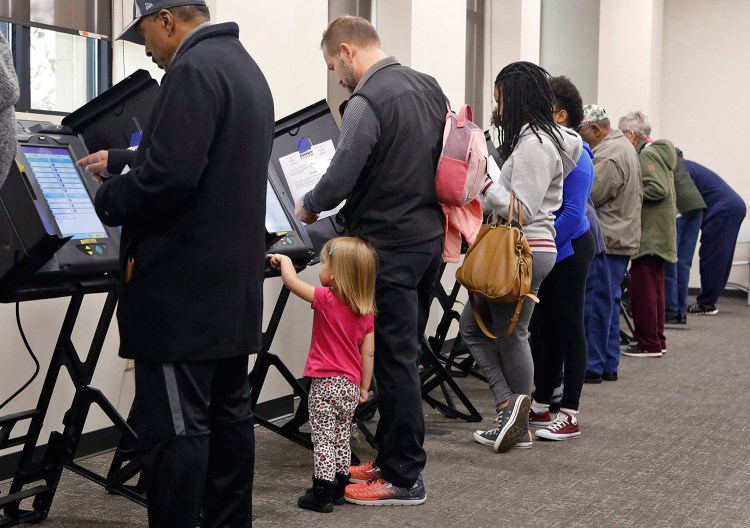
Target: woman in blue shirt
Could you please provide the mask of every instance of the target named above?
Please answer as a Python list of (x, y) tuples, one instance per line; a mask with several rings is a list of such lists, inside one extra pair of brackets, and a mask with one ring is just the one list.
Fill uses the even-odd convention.
[[(562, 207), (555, 213), (555, 242), (557, 246), (557, 260), (552, 270), (542, 283), (538, 294), (540, 301), (532, 317), (530, 342), (534, 364), (535, 391), (532, 400), (529, 424), (538, 427), (535, 437), (553, 440), (564, 440), (579, 437), (578, 407), (586, 370), (587, 354), (583, 311), (586, 280), (589, 266), (598, 248), (602, 251), (603, 241), (599, 230), (599, 245), (591, 229), (591, 223), (587, 215), (587, 206), (593, 181), (593, 153), (584, 141), (583, 150), (575, 168), (564, 178)], [(583, 118), (582, 99), (577, 89), (568, 78), (562, 76), (549, 79), (556, 100), (553, 116), (557, 124), (574, 129), (578, 128)], [(549, 410), (553, 393), (564, 366), (564, 387), (560, 410), (555, 417)], [(591, 210), (594, 229), (598, 228), (595, 212)]]

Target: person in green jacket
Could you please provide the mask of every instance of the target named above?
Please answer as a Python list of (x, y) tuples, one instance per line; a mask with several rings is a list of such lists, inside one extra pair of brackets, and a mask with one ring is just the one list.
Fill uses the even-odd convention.
[(623, 350), (623, 355), (638, 357), (661, 357), (667, 350), (664, 332), (665, 312), (664, 263), (677, 261), (676, 238), (676, 207), (673, 171), (676, 165), (676, 156), (673, 144), (666, 139), (650, 140), (651, 126), (646, 116), (641, 111), (634, 111), (621, 118), (618, 127), (638, 151), (641, 170), (643, 201), (641, 216), (641, 235), (639, 251), (632, 257), (630, 273), (631, 277), (630, 288), (634, 327), (634, 343)]

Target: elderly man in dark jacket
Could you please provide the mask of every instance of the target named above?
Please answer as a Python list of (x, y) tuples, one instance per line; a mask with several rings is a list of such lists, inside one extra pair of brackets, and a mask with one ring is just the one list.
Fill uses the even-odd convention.
[[(273, 134), (273, 100), (263, 74), (239, 42), (236, 23), (210, 25), (204, 1), (135, 0), (135, 19), (119, 38), (144, 44), (147, 55), (166, 71), (131, 171), (106, 180), (96, 195), (96, 212), (106, 225), (122, 225), (121, 272), (123, 277), (118, 317), (121, 341), (120, 356), (136, 360), (136, 427), (147, 490), (150, 526), (195, 527), (203, 506), (202, 526), (247, 528), (250, 524), (254, 434), (247, 377), (249, 354), (261, 346), (262, 286), (265, 253), (264, 200)], [(100, 152), (83, 162), (100, 161), (87, 168), (90, 172), (102, 171)]]

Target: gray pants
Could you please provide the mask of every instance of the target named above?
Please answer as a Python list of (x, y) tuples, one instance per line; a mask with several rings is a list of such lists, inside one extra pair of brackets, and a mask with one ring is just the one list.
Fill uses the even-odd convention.
[[(496, 404), (504, 403), (514, 394), (530, 395), (533, 381), (533, 362), (530, 347), (528, 326), (536, 303), (530, 300), (525, 300), (516, 328), (511, 335), (494, 339), (487, 338), (477, 324), (469, 304), (465, 306), (460, 321), (460, 333), (470, 352), (484, 374), (495, 397)], [(516, 307), (516, 303), (504, 304), (490, 302), (482, 298), (476, 297), (477, 303), (483, 322), (494, 335), (504, 335)], [(544, 252), (533, 252), (531, 293), (537, 294), (541, 283), (554, 266), (557, 254)]]

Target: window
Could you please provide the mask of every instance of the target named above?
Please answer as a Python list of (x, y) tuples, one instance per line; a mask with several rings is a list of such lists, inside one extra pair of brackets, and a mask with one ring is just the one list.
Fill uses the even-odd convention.
[(66, 30), (59, 31), (48, 27), (34, 27), (6, 22), (0, 22), (0, 30), (9, 42), (13, 51), (14, 63), (22, 95), (15, 107), (16, 111), (48, 114), (65, 115), (75, 110), (110, 87), (112, 83), (110, 70), (111, 58), (111, 44), (108, 40), (83, 36), (76, 31)]
[(30, 110), (37, 112), (71, 112), (86, 103), (96, 92), (96, 71), (89, 72), (90, 67), (96, 63), (89, 57), (96, 51), (96, 42), (90, 38), (39, 28), (30, 28), (30, 52), (29, 56), (30, 76)]

